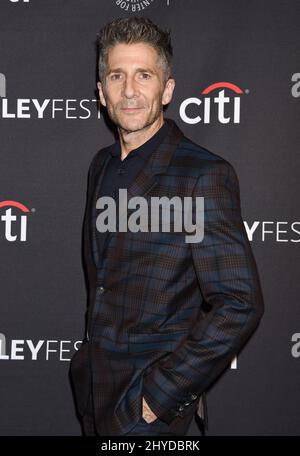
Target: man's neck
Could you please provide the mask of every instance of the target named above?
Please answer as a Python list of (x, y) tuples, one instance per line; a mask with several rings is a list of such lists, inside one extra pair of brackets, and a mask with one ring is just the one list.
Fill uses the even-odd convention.
[(119, 137), (121, 149), (121, 160), (124, 160), (129, 153), (133, 150), (139, 147), (147, 141), (161, 128), (164, 123), (164, 119), (165, 118), (161, 117), (148, 127), (144, 129), (134, 132), (127, 132), (118, 128), (119, 133)]

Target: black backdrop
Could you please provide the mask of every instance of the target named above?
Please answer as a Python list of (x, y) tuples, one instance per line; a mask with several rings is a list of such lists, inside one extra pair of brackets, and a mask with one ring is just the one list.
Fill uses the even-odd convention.
[[(239, 175), (243, 218), (258, 265), (265, 299), (265, 313), (258, 330), (244, 349), (208, 394), (209, 435), (298, 435), (300, 427), (299, 393), (300, 375), (299, 245), (300, 237), (299, 199), (300, 143), (299, 123), (300, 91), (299, 1), (261, 0), (156, 0), (151, 1), (115, 0), (37, 0), (19, 1), (1, 0), (0, 9), (0, 179), (1, 308), (0, 313), (0, 435), (80, 435), (80, 427), (76, 417), (68, 375), (69, 361), (83, 336), (86, 295), (81, 259), (81, 229), (85, 203), (87, 170), (91, 159), (98, 150), (114, 141), (114, 135), (96, 109), (96, 33), (107, 22), (116, 17), (135, 14), (149, 17), (161, 26), (172, 28), (176, 86), (173, 99), (166, 112), (192, 140), (229, 160)], [(190, 435), (201, 435), (194, 421), (190, 429)], [(210, 111), (203, 106), (210, 101)]]

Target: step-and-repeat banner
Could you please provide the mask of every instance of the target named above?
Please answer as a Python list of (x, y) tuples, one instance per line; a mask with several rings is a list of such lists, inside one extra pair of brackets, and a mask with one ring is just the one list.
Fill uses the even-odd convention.
[[(299, 256), (300, 242), (299, 185), (300, 163), (300, 57), (299, 34), (300, 2), (295, 0), (94, 0), (0, 0), (0, 243), (1, 247), (0, 372), (0, 435), (81, 435), (81, 428), (77, 418), (68, 374), (70, 359), (82, 340), (87, 299), (81, 255), (81, 235), (86, 196), (87, 172), (91, 160), (97, 151), (115, 140), (114, 132), (108, 126), (98, 105), (96, 35), (103, 25), (114, 18), (134, 15), (148, 17), (160, 26), (171, 29), (174, 53), (175, 93), (165, 114), (174, 120), (190, 139), (226, 159), (235, 167), (239, 178), (243, 221), (258, 265), (265, 302), (265, 312), (259, 327), (249, 342), (207, 394), (209, 429), (207, 435), (300, 435), (300, 304)], [(193, 420), (188, 435), (202, 435)]]

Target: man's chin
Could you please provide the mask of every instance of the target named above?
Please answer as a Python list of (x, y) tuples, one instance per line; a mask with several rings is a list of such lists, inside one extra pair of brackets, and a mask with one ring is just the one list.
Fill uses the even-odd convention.
[(145, 119), (141, 119), (135, 118), (137, 119), (131, 118), (132, 119), (127, 119), (121, 118), (123, 119), (118, 119), (118, 124), (120, 128), (128, 132), (132, 132), (141, 130), (142, 129), (147, 126), (147, 122)]

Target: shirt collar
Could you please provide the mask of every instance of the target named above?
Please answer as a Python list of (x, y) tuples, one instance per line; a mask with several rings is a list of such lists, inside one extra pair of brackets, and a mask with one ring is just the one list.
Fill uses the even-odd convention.
[[(144, 143), (140, 146), (138, 148), (134, 149), (130, 152), (126, 158), (129, 157), (133, 152), (133, 155), (137, 155), (146, 161), (154, 150), (156, 149), (163, 140), (167, 134), (171, 125), (168, 120), (168, 119), (164, 118), (164, 123), (156, 133)], [(120, 157), (121, 152), (120, 139), (118, 138), (115, 143), (111, 146), (110, 151), (111, 155), (114, 156)]]

